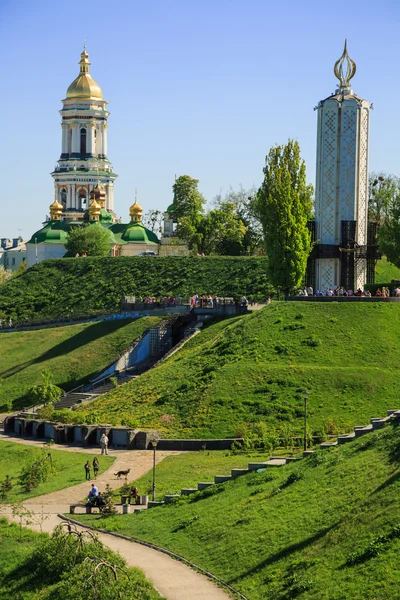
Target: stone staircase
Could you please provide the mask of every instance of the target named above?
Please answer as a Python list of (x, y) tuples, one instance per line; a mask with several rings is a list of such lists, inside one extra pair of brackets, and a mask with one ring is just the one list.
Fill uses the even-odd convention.
[[(187, 496), (203, 490), (211, 486), (222, 484), (239, 476), (262, 469), (273, 468), (277, 468), (289, 463), (300, 460), (313, 454), (315, 450), (308, 450), (303, 452), (302, 456), (296, 457), (270, 457), (269, 461), (261, 462), (249, 462), (247, 468), (233, 468), (230, 475), (214, 475), (214, 481), (199, 482), (196, 488), (182, 488), (180, 494), (175, 494), (165, 495), (163, 501), (148, 502), (148, 508), (167, 504), (182, 496)], [(336, 441), (320, 443), (320, 448), (324, 449), (337, 446), (354, 440), (361, 436), (382, 428), (390, 422), (396, 419), (400, 419), (400, 410), (389, 410), (386, 417), (378, 418), (371, 418), (370, 425), (355, 426), (353, 432), (348, 434), (339, 435)]]
[[(110, 391), (115, 388), (114, 383), (106, 380), (100, 381), (97, 385), (93, 385), (91, 390), (86, 389), (90, 386), (85, 385), (64, 395), (55, 405), (56, 410), (68, 408), (69, 409), (76, 405), (78, 405), (92, 400)], [(117, 386), (122, 385), (136, 378), (139, 373), (127, 375), (126, 373), (123, 373), (117, 377)]]

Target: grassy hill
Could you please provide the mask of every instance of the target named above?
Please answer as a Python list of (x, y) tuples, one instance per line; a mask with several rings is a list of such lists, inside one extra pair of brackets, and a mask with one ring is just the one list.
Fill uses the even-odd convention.
[(309, 458), (284, 467), (246, 475), (180, 500), (176, 503), (153, 509), (139, 515), (125, 515), (106, 520), (95, 516), (81, 517), (84, 522), (113, 530), (163, 546), (181, 555), (225, 580), (252, 600), (398, 600), (400, 581), (398, 563), (400, 552), (400, 470), (400, 427), (390, 427), (343, 446), (317, 452)]
[(276, 302), (252, 314), (225, 320), (209, 326), (164, 363), (130, 383), (105, 395), (78, 412), (75, 418), (92, 422), (126, 423), (133, 426), (161, 428), (165, 437), (219, 437), (245, 433), (249, 423), (262, 422), (290, 437), (292, 430), (302, 431), (303, 399), (299, 392), (309, 390), (309, 423), (311, 429), (333, 433), (338, 430), (347, 431), (353, 426), (400, 404), (398, 396), (398, 365), (400, 361), (400, 305), (368, 304)]
[(84, 315), (101, 312), (119, 310), (123, 295), (147, 296), (172, 295), (191, 296), (195, 291), (199, 294), (216, 294), (229, 297), (246, 294), (250, 297), (259, 296), (265, 298), (271, 291), (266, 275), (265, 259), (240, 257), (210, 257), (196, 258), (167, 257), (157, 258), (136, 256), (132, 257), (76, 258), (44, 261), (32, 267), (24, 274), (0, 286), (0, 317), (7, 318), (11, 316), (15, 322)]
[(382, 259), (377, 262), (375, 274), (375, 279), (376, 283), (389, 283), (393, 279), (400, 280), (400, 269), (391, 263), (387, 261), (386, 257), (382, 257)]
[(159, 317), (146, 317), (138, 320), (130, 320), (107, 321), (37, 330), (4, 332), (0, 334), (0, 354), (1, 358), (0, 375), (0, 407), (12, 402), (15, 407), (20, 408), (28, 404), (26, 394), (31, 387), (42, 382), (40, 374), (47, 367), (53, 375), (53, 382), (66, 390), (71, 389), (87, 380), (118, 356), (137, 338), (147, 329), (160, 321)]

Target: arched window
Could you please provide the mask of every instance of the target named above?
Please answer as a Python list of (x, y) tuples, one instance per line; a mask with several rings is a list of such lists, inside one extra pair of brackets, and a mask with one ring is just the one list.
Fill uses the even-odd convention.
[(86, 129), (82, 128), (80, 131), (80, 153), (81, 157), (86, 155)]
[(67, 203), (67, 192), (65, 188), (62, 188), (60, 194), (60, 200), (64, 210), (66, 209)]
[(86, 210), (87, 208), (87, 191), (85, 188), (81, 188), (78, 193), (79, 203), (79, 209), (82, 210)]

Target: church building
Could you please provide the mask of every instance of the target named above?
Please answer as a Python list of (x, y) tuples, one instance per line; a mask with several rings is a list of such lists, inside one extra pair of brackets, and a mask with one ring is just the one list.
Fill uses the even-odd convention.
[(39, 231), (35, 232), (27, 243), (27, 267), (46, 259), (63, 257), (66, 253), (65, 245), (69, 230), (86, 222), (91, 226), (95, 225), (107, 228), (110, 232), (110, 252), (112, 256), (125, 255), (137, 255), (144, 251), (153, 251), (158, 255), (159, 241), (157, 235), (144, 227), (141, 221), (143, 212), (136, 199), (130, 210), (130, 221), (127, 225), (119, 222), (114, 211), (114, 183), (117, 177), (108, 158), (107, 134), (109, 113), (101, 88), (90, 75), (90, 65), (88, 53), (85, 46), (79, 63), (80, 73), (68, 88), (60, 113), (62, 118), (61, 125), (62, 131), (61, 154), (57, 164), (51, 175), (54, 180), (54, 201), (50, 206), (50, 216)]

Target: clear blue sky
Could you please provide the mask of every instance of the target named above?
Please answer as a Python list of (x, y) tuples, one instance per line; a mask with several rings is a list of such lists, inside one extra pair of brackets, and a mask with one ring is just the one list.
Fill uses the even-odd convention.
[(1, 128), (0, 158), (2, 168), (0, 237), (28, 237), (41, 226), (53, 197), (53, 181), (49, 174), (60, 156), (61, 134), (59, 111), (68, 86), (78, 74), (78, 63), (85, 36), (92, 66), (91, 71), (109, 103), (109, 157), (119, 177), (115, 187), (115, 210), (126, 223), (136, 187), (139, 201), (146, 211), (150, 208), (164, 209), (171, 201), (174, 175), (188, 174), (200, 180), (199, 188), (208, 200), (230, 188), (259, 186), (264, 159), (269, 148), (292, 137), (298, 140), (307, 165), (308, 180), (315, 181), (316, 114), (313, 107), (336, 89), (332, 66), (341, 53), (345, 36), (348, 40), (348, 49), (358, 68), (352, 85), (357, 94), (375, 103), (371, 118), (370, 170), (400, 174), (400, 153), (398, 149), (400, 114), (398, 110), (400, 41), (398, 32), (400, 12), (399, 0), (326, 2), (319, 0), (143, 0), (66, 3), (44, 0), (0, 0), (0, 82)]

